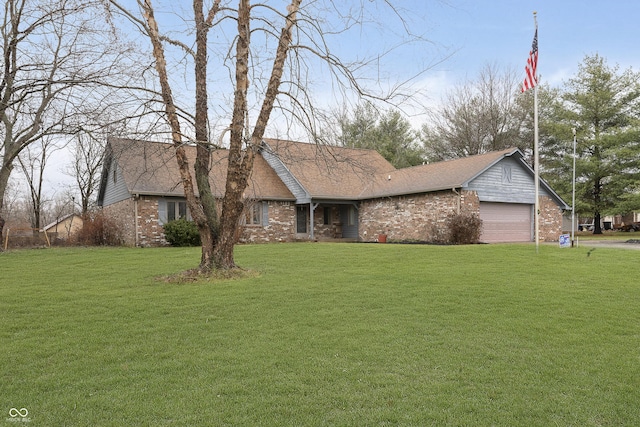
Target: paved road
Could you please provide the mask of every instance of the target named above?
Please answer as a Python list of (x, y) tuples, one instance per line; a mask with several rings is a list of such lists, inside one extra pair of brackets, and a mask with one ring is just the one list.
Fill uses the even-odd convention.
[(579, 238), (578, 243), (580, 247), (599, 247), (612, 248), (623, 249), (640, 250), (640, 239), (630, 239), (629, 238), (630, 242), (625, 241), (590, 240), (580, 240)]

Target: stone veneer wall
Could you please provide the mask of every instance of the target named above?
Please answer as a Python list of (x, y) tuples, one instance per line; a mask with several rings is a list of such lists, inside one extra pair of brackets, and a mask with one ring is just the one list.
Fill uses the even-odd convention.
[(141, 196), (138, 200), (137, 212), (138, 226), (138, 246), (145, 247), (163, 246), (168, 244), (165, 239), (163, 226), (159, 224), (158, 209), (158, 197), (150, 196)]
[[(314, 213), (314, 235), (315, 239), (326, 239), (341, 238), (342, 236), (337, 235), (336, 228), (341, 222), (339, 206), (333, 205), (324, 205), (320, 204), (316, 209)], [(328, 207), (331, 211), (329, 220), (329, 224), (324, 224), (324, 207)]]
[(463, 213), (479, 213), (479, 200), (476, 193), (471, 191), (461, 191), (457, 193), (450, 191), (442, 191), (433, 193), (375, 199), (362, 202), (359, 209), (359, 231), (360, 239), (364, 241), (375, 241), (379, 234), (386, 234), (389, 240), (406, 240), (431, 241), (436, 233), (443, 228), (448, 215), (459, 211)]
[[(269, 226), (256, 226), (248, 225), (242, 226), (239, 241), (245, 243), (275, 242), (292, 241), (295, 235), (295, 221), (296, 213), (295, 204), (290, 202), (279, 202), (269, 201)], [(138, 199), (138, 246), (147, 247), (167, 245), (162, 227), (158, 221), (158, 197), (143, 196)], [(123, 243), (128, 246), (136, 246), (135, 231), (135, 204), (133, 199), (128, 199), (102, 208), (104, 214), (115, 222), (123, 237)]]
[(105, 217), (112, 221), (122, 237), (124, 246), (135, 246), (135, 211), (134, 200), (131, 198), (103, 207), (102, 211)]
[(553, 242), (558, 241), (561, 233), (562, 235), (562, 219), (563, 213), (559, 206), (549, 197), (545, 196), (540, 196), (539, 234), (540, 241)]
[(296, 216), (296, 207), (295, 203), (289, 202), (268, 201), (268, 226), (250, 225), (244, 225), (239, 238), (239, 242), (246, 243), (257, 243), (293, 241), (295, 236)]
[[(137, 245), (142, 247), (163, 246), (167, 244), (164, 235), (163, 228), (158, 222), (158, 197), (148, 196), (141, 196), (137, 201), (138, 238)], [(136, 240), (135, 232), (136, 228), (136, 204), (135, 199), (131, 198), (103, 207), (104, 214), (113, 221), (119, 229), (123, 239), (123, 243), (128, 246), (136, 246)]]
[[(435, 232), (443, 227), (448, 215), (458, 211), (458, 205), (462, 213), (479, 213), (479, 201), (475, 192), (461, 190), (459, 195), (451, 191), (443, 191), (434, 193), (369, 200), (361, 203), (359, 209), (359, 239), (365, 241), (375, 241), (379, 234), (386, 234), (389, 240), (414, 240), (427, 241), (432, 240)], [(249, 243), (283, 242), (295, 240), (296, 220), (296, 205), (291, 202), (281, 202), (269, 201), (269, 226), (243, 225), (238, 242)], [(158, 197), (142, 196), (138, 201), (138, 246), (162, 246), (166, 244), (162, 227), (158, 222)], [(105, 215), (113, 220), (123, 236), (123, 244), (130, 246), (135, 246), (135, 204), (132, 198), (102, 208)], [(541, 197), (540, 210), (540, 240), (545, 241), (557, 241), (562, 231), (562, 211), (550, 197)], [(314, 214), (316, 237), (332, 237), (335, 225), (323, 225), (323, 211), (319, 207)], [(340, 218), (338, 208), (332, 207), (332, 219)]]

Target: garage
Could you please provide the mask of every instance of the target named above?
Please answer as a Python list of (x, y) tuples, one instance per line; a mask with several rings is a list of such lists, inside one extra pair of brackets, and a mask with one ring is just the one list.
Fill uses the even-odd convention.
[(480, 202), (480, 217), (483, 222), (483, 229), (480, 240), (487, 243), (508, 242), (530, 242), (532, 239), (532, 206), (528, 204), (498, 203)]

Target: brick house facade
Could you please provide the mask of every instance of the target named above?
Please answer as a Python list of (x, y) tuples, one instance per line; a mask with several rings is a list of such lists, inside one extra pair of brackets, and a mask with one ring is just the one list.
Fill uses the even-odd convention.
[[(492, 231), (487, 226), (481, 239), (488, 242), (533, 240), (533, 172), (517, 148), (466, 158), (397, 170), (373, 150), (359, 150), (275, 140), (265, 140), (261, 156), (257, 156), (252, 176), (245, 194), (245, 210), (237, 241), (254, 243), (333, 239), (373, 242), (383, 233), (391, 240), (428, 241), (442, 233), (448, 216), (454, 213), (473, 213), (494, 223)], [(110, 139), (100, 187), (99, 202), (106, 216), (116, 223), (125, 244), (133, 246), (165, 246), (163, 224), (174, 218), (188, 215), (171, 145), (144, 141)], [(569, 206), (541, 179), (539, 232), (540, 241), (557, 241), (562, 231), (562, 214)], [(221, 199), (226, 175), (226, 150), (215, 150), (210, 181), (215, 196)], [(196, 150), (188, 150), (192, 165)]]
[(540, 196), (540, 204), (539, 237), (540, 241), (552, 242), (557, 241), (562, 233), (563, 217), (563, 212), (552, 198), (547, 196)]
[(373, 241), (381, 234), (385, 234), (389, 240), (433, 241), (443, 229), (448, 215), (452, 213), (477, 213), (479, 209), (479, 201), (475, 193), (466, 191), (455, 193), (451, 191), (440, 191), (440, 192), (376, 199), (363, 201), (360, 206), (360, 227), (362, 241)]

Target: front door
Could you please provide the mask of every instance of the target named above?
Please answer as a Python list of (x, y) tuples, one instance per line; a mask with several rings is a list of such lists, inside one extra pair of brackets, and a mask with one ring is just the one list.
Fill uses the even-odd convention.
[(358, 213), (357, 209), (355, 205), (342, 205), (340, 208), (341, 221), (343, 225), (342, 230), (342, 238), (357, 239), (358, 237)]
[(298, 205), (296, 211), (296, 234), (308, 234), (308, 213), (309, 207), (306, 205)]

